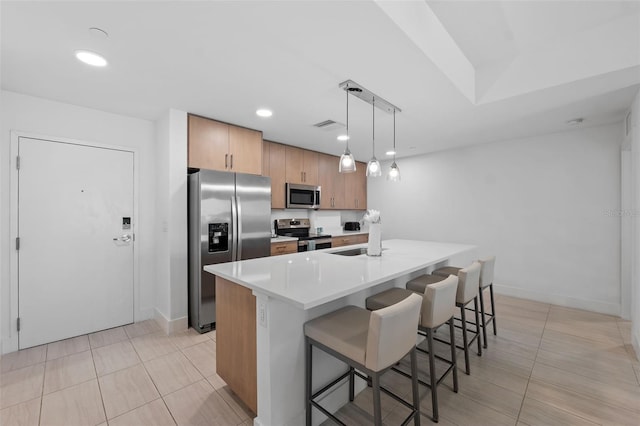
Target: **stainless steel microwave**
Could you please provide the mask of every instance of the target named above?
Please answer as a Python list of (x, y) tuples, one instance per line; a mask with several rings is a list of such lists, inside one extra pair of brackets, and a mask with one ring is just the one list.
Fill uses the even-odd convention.
[(286, 208), (298, 208), (317, 209), (320, 207), (321, 187), (319, 186), (286, 183)]

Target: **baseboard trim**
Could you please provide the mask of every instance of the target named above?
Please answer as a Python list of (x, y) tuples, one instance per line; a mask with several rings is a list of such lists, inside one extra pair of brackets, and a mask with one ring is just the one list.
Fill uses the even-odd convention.
[(535, 291), (527, 290), (515, 287), (494, 284), (495, 293), (546, 303), (567, 307), (581, 309), (620, 317), (621, 311), (621, 306), (620, 304), (584, 299), (549, 293), (542, 293)]
[(632, 330), (632, 345), (635, 351), (636, 357), (640, 362), (640, 330), (635, 335)]
[(164, 332), (168, 335), (174, 334), (178, 332), (185, 331), (188, 329), (188, 320), (187, 316), (171, 320), (167, 319), (156, 307), (154, 310), (154, 318), (160, 326)]

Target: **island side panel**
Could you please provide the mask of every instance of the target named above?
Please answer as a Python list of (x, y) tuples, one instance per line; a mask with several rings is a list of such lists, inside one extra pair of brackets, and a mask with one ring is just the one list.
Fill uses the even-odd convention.
[(216, 330), (216, 358), (217, 374), (228, 384), (231, 389), (253, 412), (257, 414), (257, 371), (256, 348), (256, 299), (251, 290), (247, 288), (216, 276), (216, 303), (217, 307)]

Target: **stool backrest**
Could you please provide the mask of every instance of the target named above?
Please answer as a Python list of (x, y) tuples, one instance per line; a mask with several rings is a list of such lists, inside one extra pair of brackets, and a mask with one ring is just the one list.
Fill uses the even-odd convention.
[(437, 283), (427, 285), (423, 297), (420, 321), (420, 326), (428, 328), (433, 328), (443, 324), (454, 315), (456, 308), (456, 297), (459, 278), (454, 275), (450, 275), (444, 280)]
[(479, 285), (481, 289), (482, 288), (486, 287), (492, 284), (494, 279), (494, 269), (496, 257), (494, 256), (490, 256), (479, 260), (480, 264), (482, 265)]
[(365, 357), (365, 366), (374, 371), (380, 371), (402, 359), (416, 343), (416, 333), (422, 300), (418, 294), (412, 294), (396, 304), (371, 312)]
[(478, 294), (481, 265), (478, 261), (474, 261), (471, 265), (460, 270), (458, 274), (459, 282), (457, 291), (456, 302), (461, 304), (466, 303), (473, 299)]

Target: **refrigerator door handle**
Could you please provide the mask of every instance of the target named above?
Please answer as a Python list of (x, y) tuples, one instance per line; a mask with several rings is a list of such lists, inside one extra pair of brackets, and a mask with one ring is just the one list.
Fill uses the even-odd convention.
[(243, 241), (242, 234), (242, 206), (240, 197), (236, 195), (237, 217), (236, 215), (237, 229), (237, 260), (242, 260), (242, 239)]
[(238, 217), (237, 212), (236, 197), (232, 195), (231, 200), (231, 210), (232, 230), (233, 234), (231, 244), (232, 249), (231, 252), (231, 261), (237, 261), (237, 251), (238, 231), (237, 226), (238, 228)]

